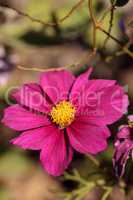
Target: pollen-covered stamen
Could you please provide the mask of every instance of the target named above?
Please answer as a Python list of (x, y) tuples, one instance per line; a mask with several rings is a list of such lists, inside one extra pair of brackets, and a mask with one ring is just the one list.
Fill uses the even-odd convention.
[(75, 117), (76, 110), (74, 106), (73, 106), (71, 102), (67, 101), (61, 101), (61, 102), (57, 104), (57, 105), (53, 107), (50, 114), (52, 121), (58, 125), (62, 128), (64, 128), (71, 124), (73, 121)]

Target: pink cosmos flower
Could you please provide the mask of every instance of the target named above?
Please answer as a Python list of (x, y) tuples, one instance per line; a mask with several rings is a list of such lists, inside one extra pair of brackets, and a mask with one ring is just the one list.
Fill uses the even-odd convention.
[(110, 132), (106, 125), (111, 124), (122, 117), (128, 106), (128, 98), (122, 87), (117, 84), (115, 80), (89, 80), (89, 77), (92, 71), (92, 67), (89, 70), (78, 77), (77, 78), (69, 72), (64, 70), (58, 71), (53, 71), (42, 73), (39, 84), (33, 83), (25, 84), (18, 90), (14, 92), (12, 96), (16, 99), (17, 104), (11, 106), (6, 109), (4, 114), (3, 123), (11, 128), (23, 132), (20, 136), (12, 140), (11, 143), (24, 149), (41, 150), (40, 159), (45, 170), (52, 175), (57, 176), (61, 175), (68, 166), (72, 159), (74, 150), (75, 150), (81, 153), (85, 153), (96, 154), (107, 149), (107, 139), (110, 135)]
[(124, 175), (125, 168), (128, 158), (129, 160), (130, 155), (131, 155), (133, 159), (133, 134), (133, 115), (129, 115), (131, 116), (128, 116), (128, 125), (122, 125), (119, 129), (119, 131), (117, 135), (116, 141), (114, 145), (115, 147), (115, 151), (113, 159), (113, 163), (115, 171), (117, 176), (120, 177)]

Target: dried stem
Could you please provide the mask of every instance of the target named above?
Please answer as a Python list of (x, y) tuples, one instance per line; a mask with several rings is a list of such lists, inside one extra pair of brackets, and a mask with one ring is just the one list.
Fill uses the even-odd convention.
[[(108, 32), (102, 28), (102, 25), (101, 20), (99, 21), (96, 20), (95, 16), (93, 11), (92, 0), (88, 0), (88, 6), (90, 15), (93, 25), (93, 51), (90, 56), (90, 57), (94, 56), (96, 52), (96, 38), (97, 30), (99, 30), (106, 34), (108, 39), (110, 38), (118, 44), (121, 48), (123, 52), (127, 54), (132, 58), (133, 58), (133, 52), (130, 51), (123, 43), (113, 36), (110, 34), (113, 23), (114, 8), (113, 6), (111, 16), (110, 23), (110, 27), (109, 32)], [(21, 11), (16, 8), (12, 8), (12, 7), (6, 5), (5, 7), (6, 7), (15, 11), (20, 15), (21, 15), (28, 18), (29, 19), (34, 22), (36, 22), (46, 26), (57, 26), (57, 24), (59, 24), (63, 22), (70, 17), (75, 10), (81, 6), (81, 4), (86, 0), (82, 0), (78, 1), (64, 17), (60, 19), (55, 23), (49, 22), (45, 22), (39, 19), (37, 19), (24, 12)], [(40, 68), (32, 67), (34, 68), (29, 68), (22, 66), (18, 66), (19, 69), (33, 71), (43, 72), (46, 71), (59, 70), (71, 67), (74, 67), (81, 64), (79, 63), (77, 64), (69, 65), (64, 67), (58, 68), (53, 68), (49, 69), (47, 66), (44, 70), (44, 68)], [(115, 4), (112, 5), (115, 6)]]
[(47, 66), (42, 68), (38, 67), (40, 68), (36, 67), (29, 68), (25, 66), (22, 66), (18, 65), (17, 68), (22, 70), (29, 71), (43, 72), (52, 71), (58, 71), (62, 69), (65, 69), (66, 67), (55, 68), (51, 68), (51, 69), (48, 67)]
[(96, 41), (97, 27), (97, 22), (94, 15), (92, 5), (92, 1), (88, 0), (88, 4), (90, 15), (91, 20), (92, 18), (93, 28), (93, 51), (96, 52)]
[[(113, 25), (114, 15), (115, 8), (115, 4), (113, 3), (112, 3), (110, 11), (110, 19), (109, 24), (108, 33), (111, 34), (112, 29)], [(108, 35), (105, 40), (103, 45), (103, 49), (104, 49), (110, 37)]]
[(110, 38), (113, 40), (122, 47), (122, 50), (124, 46), (122, 42), (109, 33), (100, 26), (97, 28), (100, 30)]
[(39, 23), (43, 25), (44, 26), (56, 26), (58, 24), (63, 23), (66, 19), (70, 17), (76, 9), (80, 7), (80, 5), (86, 0), (81, 0), (75, 4), (71, 9), (64, 17), (60, 19), (55, 23), (49, 22), (45, 22), (39, 19), (33, 17), (29, 15), (29, 14), (22, 11), (16, 8), (11, 7), (7, 5), (6, 6), (2, 6), (0, 7), (4, 7), (14, 10), (18, 14), (31, 20), (31, 21)]
[(119, 44), (120, 48), (121, 46), (122, 51), (129, 55), (132, 59), (133, 57), (133, 52), (132, 52), (124, 45), (123, 44), (123, 43), (113, 36), (106, 31), (101, 27), (99, 27), (100, 30), (107, 35), (114, 41), (118, 44)]
[(88, 62), (92, 62), (91, 61), (95, 55), (96, 54), (92, 51), (89, 51), (91, 52), (85, 54), (81, 59), (80, 61), (78, 58), (78, 61), (73, 63), (74, 64), (63, 66), (65, 67), (57, 67), (59, 68), (55, 67), (49, 68), (48, 66), (38, 67), (30, 67), (30, 68), (26, 66), (18, 65), (17, 68), (21, 70), (28, 71), (42, 72), (53, 71), (58, 71), (64, 69), (71, 69), (75, 68), (79, 69), (83, 66)]
[(99, 29), (101, 31), (114, 41), (122, 48), (122, 50), (132, 58), (133, 58), (133, 52), (132, 52), (124, 45), (123, 44), (123, 43), (113, 36), (108, 32), (102, 28), (102, 26), (100, 22), (96, 22), (98, 21), (96, 20), (93, 12), (92, 4), (92, 0), (88, 0), (88, 4), (89, 10), (93, 25), (93, 29), (95, 29), (93, 39), (93, 43), (94, 47), (93, 47), (95, 50), (96, 33), (96, 30)]
[(106, 17), (108, 15), (112, 8), (112, 6), (108, 8), (107, 7), (107, 11), (106, 9), (102, 16), (100, 20), (102, 22)]

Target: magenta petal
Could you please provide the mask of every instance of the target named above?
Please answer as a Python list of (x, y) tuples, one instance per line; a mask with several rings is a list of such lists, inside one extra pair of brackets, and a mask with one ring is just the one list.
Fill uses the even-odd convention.
[(93, 123), (88, 120), (88, 116), (86, 119), (86, 116), (78, 116), (80, 117), (76, 117), (76, 119), (74, 123), (73, 123), (76, 128), (77, 126), (77, 130), (79, 127), (79, 130), (81, 125), (81, 128), (83, 124), (83, 127), (92, 126), (97, 127), (95, 128), (99, 127), (97, 128), (101, 127), (103, 131), (102, 130), (102, 135), (101, 136), (105, 138), (111, 137), (109, 136), (111, 135), (110, 130), (106, 127), (108, 126), (104, 126), (96, 125), (95, 121), (94, 123)]
[(43, 148), (45, 141), (46, 143), (47, 137), (51, 134), (49, 130), (51, 130), (49, 125), (45, 127), (39, 128), (23, 132), (20, 136), (16, 138), (11, 140), (11, 143), (24, 149), (26, 149), (39, 150)]
[(34, 110), (41, 112), (49, 112), (50, 110), (50, 106), (48, 102), (47, 102), (45, 97), (42, 94), (42, 93), (41, 89), (39, 85), (35, 83), (29, 83), (31, 84), (27, 84), (23, 85), (20, 89), (18, 89), (12, 93), (12, 97), (20, 104)]
[(101, 91), (106, 88), (113, 86), (117, 83), (116, 82), (115, 80), (111, 80), (97, 79), (99, 80), (92, 79), (94, 80), (89, 80), (88, 85), (86, 85), (86, 89), (90, 91), (91, 92), (92, 91), (96, 91), (94, 92), (98, 91)]
[(58, 176), (62, 175), (64, 171), (68, 166), (72, 159), (73, 151), (71, 147), (66, 143), (63, 131), (64, 130), (54, 129), (50, 131), (52, 132), (52, 134), (51, 136), (46, 139), (48, 140), (46, 140), (43, 148), (40, 155), (40, 159), (45, 170), (50, 174), (54, 176)]
[[(128, 100), (128, 96), (125, 93), (123, 88), (115, 84), (115, 81), (100, 80), (95, 81), (89, 81), (89, 85), (85, 88), (84, 92), (83, 97), (81, 95), (82, 101), (80, 100), (79, 108), (78, 113), (78, 117), (83, 116), (91, 123), (104, 126), (108, 124), (112, 124), (113, 123), (122, 117), (126, 112), (129, 104)], [(92, 96), (90, 95), (93, 94)]]
[(70, 100), (74, 103), (77, 99), (77, 96), (81, 95), (80, 94), (84, 89), (87, 83), (88, 83), (89, 77), (91, 75), (93, 68), (91, 68), (93, 67), (89, 68), (86, 72), (82, 74), (78, 77), (73, 85), (70, 96)]
[(128, 125), (123, 125), (121, 129), (120, 127), (119, 133), (118, 131), (117, 138), (119, 139), (123, 139), (130, 138), (130, 127), (129, 129)]
[(89, 107), (93, 108), (98, 102), (99, 104), (99, 99), (101, 96), (103, 92), (106, 88), (110, 88), (110, 87), (115, 85), (116, 81), (112, 80), (91, 80), (85, 79), (87, 80), (83, 83), (84, 84), (80, 86), (78, 90), (81, 91), (76, 94), (76, 87), (73, 93), (75, 93), (75, 98), (73, 94), (72, 93), (71, 101), (78, 106), (83, 107)]
[(75, 78), (69, 71), (63, 70), (59, 70), (61, 71), (52, 71), (43, 73), (41, 76), (40, 84), (44, 91), (49, 97), (53, 103), (59, 102), (60, 100), (64, 100), (68, 98), (68, 96), (69, 90), (70, 90), (75, 79)]
[(115, 152), (113, 158), (113, 164), (115, 171), (116, 175), (119, 177), (123, 176), (125, 169), (127, 161), (129, 158), (131, 151), (133, 147), (133, 145), (132, 141), (126, 139), (125, 141), (124, 139), (124, 141), (120, 143), (120, 141), (118, 140), (116, 141), (115, 146)]
[(67, 128), (67, 132), (69, 137), (70, 143), (74, 149), (81, 153), (87, 153), (96, 154), (100, 152), (105, 150), (107, 147), (107, 143), (106, 138), (109, 137), (110, 133), (108, 129), (109, 128), (103, 127), (99, 127), (94, 125), (90, 125), (85, 123), (81, 123), (77, 121), (71, 125), (71, 126)]
[[(118, 161), (121, 157), (121, 156), (125, 154), (127, 150), (129, 150), (133, 144), (132, 143), (132, 142), (128, 140), (124, 140), (123, 142), (119, 143), (119, 145), (116, 145), (115, 143), (115, 149), (117, 153), (115, 155), (115, 160)], [(117, 139), (116, 143), (118, 141)]]
[(128, 96), (124, 93), (124, 89), (121, 87), (117, 85), (115, 86), (111, 86), (113, 87), (109, 88), (106, 90), (105, 91), (101, 97), (100, 104), (100, 110), (103, 111), (103, 116), (101, 120), (99, 120), (99, 123), (103, 120), (104, 123), (107, 124), (111, 124), (113, 123), (122, 117), (127, 111), (129, 103), (128, 98)]
[(18, 131), (22, 131), (24, 130), (36, 128), (41, 126), (45, 126), (51, 123), (49, 121), (45, 116), (41, 115), (39, 115), (35, 113), (33, 113), (27, 110), (20, 106), (21, 105), (16, 104), (16, 105), (11, 106), (5, 109), (4, 114), (4, 116), (2, 122), (6, 125), (13, 129), (17, 130)]

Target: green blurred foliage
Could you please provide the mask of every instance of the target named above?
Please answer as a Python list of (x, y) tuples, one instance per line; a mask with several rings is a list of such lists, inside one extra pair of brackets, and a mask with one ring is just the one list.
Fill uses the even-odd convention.
[(27, 158), (26, 157), (22, 152), (17, 149), (9, 149), (9, 151), (7, 151), (4, 155), (0, 157), (0, 177), (3, 178), (1, 177), (8, 179), (10, 178), (11, 179), (19, 176), (25, 172), (29, 170), (27, 169), (30, 168), (32, 166), (30, 160)]

